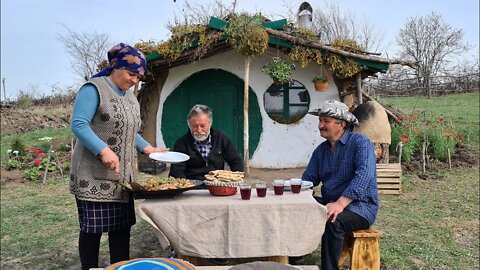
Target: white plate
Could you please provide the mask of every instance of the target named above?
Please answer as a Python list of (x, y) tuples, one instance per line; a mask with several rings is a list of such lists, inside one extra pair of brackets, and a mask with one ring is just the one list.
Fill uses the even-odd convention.
[(174, 152), (168, 151), (170, 152), (158, 152), (152, 153), (148, 156), (152, 159), (163, 162), (170, 163), (178, 163), (183, 162), (189, 159), (189, 156), (183, 153), (178, 152)]
[[(313, 183), (309, 181), (302, 181), (302, 185), (301, 189), (304, 190), (308, 189), (312, 187), (313, 187)], [(285, 180), (284, 183), (284, 189), (287, 190), (291, 190), (290, 180)]]

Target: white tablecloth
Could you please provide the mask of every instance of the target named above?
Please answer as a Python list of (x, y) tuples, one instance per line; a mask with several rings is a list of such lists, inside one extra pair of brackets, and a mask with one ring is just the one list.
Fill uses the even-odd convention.
[(151, 224), (163, 248), (172, 247), (178, 252), (183, 255), (207, 258), (237, 258), (279, 256), (298, 256), (307, 254), (315, 250), (320, 244), (326, 221), (326, 208), (318, 203), (313, 199), (311, 190), (303, 190), (299, 195), (286, 191), (283, 196), (275, 196), (272, 189), (268, 189), (266, 198), (258, 198), (253, 189), (251, 199), (247, 201), (241, 200), (239, 193), (232, 196), (211, 196), (207, 190), (191, 190), (173, 198), (157, 199), (147, 199), (139, 205), (140, 216)]

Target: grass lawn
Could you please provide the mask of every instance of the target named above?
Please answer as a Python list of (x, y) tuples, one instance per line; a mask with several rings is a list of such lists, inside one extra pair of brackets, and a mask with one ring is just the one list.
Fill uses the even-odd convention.
[[(478, 162), (472, 166), (432, 172), (434, 176), (424, 180), (414, 174), (404, 175), (401, 195), (380, 195), (380, 208), (375, 227), (385, 232), (385, 236), (381, 239), (381, 269), (479, 269), (479, 188), (479, 167)], [(17, 183), (1, 183), (1, 232), (1, 254), (0, 269), (80, 269), (77, 249), (78, 225), (75, 200), (68, 190), (68, 179), (62, 179), (50, 179), (44, 184), (33, 182)], [(479, 137), (479, 93), (426, 99), (422, 97), (409, 98), (381, 99), (381, 103), (394, 105), (409, 114), (413, 109), (435, 115), (442, 113), (444, 118), (459, 126), (467, 137), (468, 148), (478, 157)], [(162, 251), (155, 236), (148, 223), (137, 217), (137, 223), (132, 229), (131, 258), (167, 256), (169, 251)], [(21, 138), (26, 145), (31, 145), (44, 136), (68, 139), (72, 135), (68, 129), (46, 129), (19, 135), (2, 134), (2, 164), (7, 150), (14, 138)], [(109, 263), (107, 238), (103, 236), (101, 244), (100, 257), (101, 266)], [(320, 253), (318, 249), (303, 260), (307, 264), (320, 264)]]
[(377, 99), (380, 103), (386, 106), (391, 105), (399, 109), (406, 114), (414, 113), (415, 114), (419, 114), (423, 113), (427, 116), (442, 116), (445, 121), (451, 122), (454, 126), (458, 127), (458, 131), (466, 138), (468, 142), (477, 146), (479, 145), (480, 117), (480, 93), (475, 93), (461, 94), (437, 97), (429, 99), (425, 97), (394, 97)]
[[(399, 196), (391, 195), (380, 195), (380, 209), (375, 227), (385, 232), (385, 236), (381, 240), (382, 269), (479, 269), (479, 195), (478, 166), (471, 168), (456, 169), (444, 173), (444, 177), (434, 180), (422, 180), (412, 175), (404, 183), (403, 193)], [(1, 269), (79, 269), (77, 250), (78, 225), (74, 198), (69, 194), (66, 179), (48, 180), (46, 185), (31, 182), (2, 184), (1, 189)], [(160, 249), (156, 237), (148, 224), (137, 216), (137, 223), (133, 228), (131, 250), (131, 257), (147, 257), (164, 256), (169, 253)], [(102, 265), (108, 264), (108, 246), (105, 235), (102, 239), (100, 258)], [(318, 250), (304, 259), (306, 264), (319, 264), (320, 259)]]

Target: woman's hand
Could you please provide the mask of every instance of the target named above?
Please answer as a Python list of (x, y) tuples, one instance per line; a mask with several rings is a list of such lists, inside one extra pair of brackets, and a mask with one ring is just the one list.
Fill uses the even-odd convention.
[(120, 165), (118, 156), (107, 146), (99, 152), (99, 157), (101, 158), (102, 162), (108, 169), (112, 170), (119, 175), (120, 171)]
[(165, 152), (170, 150), (167, 148), (161, 148), (153, 147), (150, 145), (146, 147), (145, 147), (142, 152), (146, 155), (148, 156), (149, 154), (157, 152)]

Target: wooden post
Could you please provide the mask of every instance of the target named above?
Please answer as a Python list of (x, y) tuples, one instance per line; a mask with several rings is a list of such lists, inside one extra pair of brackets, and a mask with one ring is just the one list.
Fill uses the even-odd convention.
[(244, 162), (245, 174), (248, 175), (249, 171), (249, 123), (248, 119), (249, 103), (249, 74), (250, 56), (246, 56), (245, 63), (245, 69), (244, 71), (245, 75), (244, 88), (244, 132), (243, 136), (244, 140)]
[(6, 78), (2, 78), (3, 92), (3, 96), (4, 96), (3, 100), (5, 101), (7, 100), (6, 97), (6, 91), (5, 82)]
[(359, 105), (363, 103), (362, 90), (362, 83), (361, 74), (359, 71), (356, 76), (356, 90), (357, 102), (358, 104), (356, 105)]
[(423, 168), (423, 173), (427, 172), (426, 171), (426, 144), (425, 140), (422, 144), (422, 152)]
[(448, 152), (448, 157), (449, 169), (453, 168), (452, 167), (451, 160), (451, 155), (449, 147), (447, 150)]
[(50, 145), (50, 147), (47, 152), (47, 161), (45, 165), (45, 170), (42, 183), (45, 184), (46, 182), (49, 166), (51, 161), (51, 157), (52, 147), (54, 145)]

